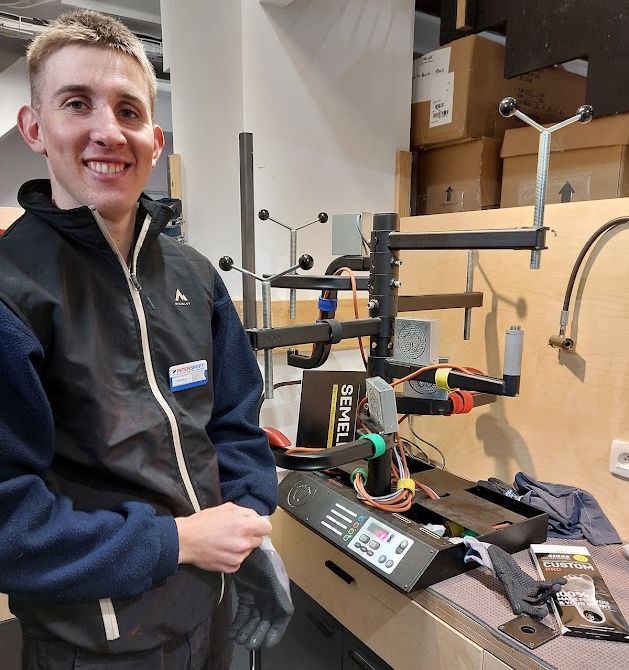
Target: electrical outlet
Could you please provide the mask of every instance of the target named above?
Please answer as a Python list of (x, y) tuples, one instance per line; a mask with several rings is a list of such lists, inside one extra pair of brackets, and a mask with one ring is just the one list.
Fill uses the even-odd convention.
[(613, 440), (610, 452), (610, 463), (609, 468), (611, 473), (624, 478), (629, 479), (629, 442), (618, 440)]

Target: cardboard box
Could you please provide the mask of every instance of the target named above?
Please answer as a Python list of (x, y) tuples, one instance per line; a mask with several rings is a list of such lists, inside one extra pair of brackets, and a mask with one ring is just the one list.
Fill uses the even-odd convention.
[(499, 206), (501, 185), (501, 177), (500, 140), (485, 137), (480, 139), (437, 148), (419, 153), (416, 161), (415, 190), (416, 196), (414, 214), (434, 214), (477, 210)]
[[(629, 196), (629, 162), (627, 153), (629, 148), (629, 113), (594, 120), (586, 125), (577, 123), (553, 133), (551, 137), (551, 150), (546, 199), (546, 203), (557, 203)], [(539, 132), (531, 128), (507, 130), (501, 152), (503, 159), (503, 172), (501, 202), (502, 207), (534, 205), (535, 194)]]
[(521, 110), (541, 123), (553, 123), (573, 115), (578, 107), (585, 102), (585, 78), (558, 68), (548, 68), (507, 80), (504, 75), (505, 47), (499, 44), (476, 35), (470, 35), (414, 60), (411, 135), (411, 147), (416, 148), (487, 136), (502, 139), (505, 129), (524, 125), (516, 118), (505, 119), (498, 113), (498, 104), (503, 97), (512, 96), (518, 100)]

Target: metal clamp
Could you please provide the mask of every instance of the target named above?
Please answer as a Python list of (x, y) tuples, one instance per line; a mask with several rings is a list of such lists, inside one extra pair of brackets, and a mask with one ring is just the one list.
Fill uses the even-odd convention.
[[(220, 257), (219, 264), (220, 269), (224, 271), (236, 270), (242, 274), (252, 277), (261, 282), (262, 292), (263, 320), (263, 328), (268, 329), (272, 328), (271, 306), (271, 282), (277, 278), (295, 271), (299, 268), (303, 270), (309, 270), (313, 267), (314, 263), (312, 256), (305, 254), (299, 258), (298, 263), (281, 272), (268, 277), (261, 276), (235, 265), (232, 258), (228, 256)], [(264, 351), (264, 391), (265, 399), (272, 399), (274, 396), (273, 381), (273, 351), (270, 349)]]
[[(551, 134), (563, 128), (576, 122), (587, 123), (593, 119), (593, 108), (589, 105), (583, 105), (578, 108), (575, 115), (565, 120), (547, 128), (532, 119), (518, 109), (518, 103), (514, 97), (506, 97), (499, 104), (499, 112), (504, 117), (515, 116), (530, 126), (538, 130), (540, 134), (538, 154), (534, 216), (534, 228), (542, 228), (543, 225), (551, 141)], [(530, 269), (539, 269), (541, 252), (534, 249), (531, 253)]]

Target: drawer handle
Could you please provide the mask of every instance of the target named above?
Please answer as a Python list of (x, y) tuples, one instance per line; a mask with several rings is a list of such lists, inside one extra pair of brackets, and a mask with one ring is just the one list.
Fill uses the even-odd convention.
[(360, 653), (355, 650), (350, 650), (349, 656), (354, 663), (364, 670), (378, 670), (374, 666), (365, 659)]
[(334, 631), (326, 624), (310, 612), (306, 612), (306, 616), (309, 621), (323, 634), (328, 637), (332, 636)]
[(355, 579), (340, 567), (330, 560), (325, 560), (325, 566), (331, 571), (348, 584), (354, 583)]

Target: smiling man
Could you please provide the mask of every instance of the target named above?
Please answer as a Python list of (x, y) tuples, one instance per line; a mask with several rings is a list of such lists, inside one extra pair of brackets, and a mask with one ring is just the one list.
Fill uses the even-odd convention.
[(45, 158), (51, 179), (27, 182), (17, 196), (25, 213), (0, 240), (0, 414), (0, 590), (9, 593), (11, 610), (22, 620), (24, 670), (70, 670), (77, 668), (133, 670), (227, 669), (230, 655), (222, 640), (218, 618), (228, 578), (232, 576), (241, 605), (230, 631), (237, 642), (252, 648), (276, 643), (293, 612), (281, 565), (268, 540), (270, 515), (277, 499), (274, 461), (257, 417), (262, 386), (259, 369), (229, 296), (211, 264), (196, 251), (160, 234), (173, 212), (140, 193), (164, 146), (163, 132), (153, 121), (156, 78), (138, 39), (119, 22), (89, 10), (62, 15), (31, 43), (27, 55), (33, 103), (18, 110), (18, 127), (29, 147)]

